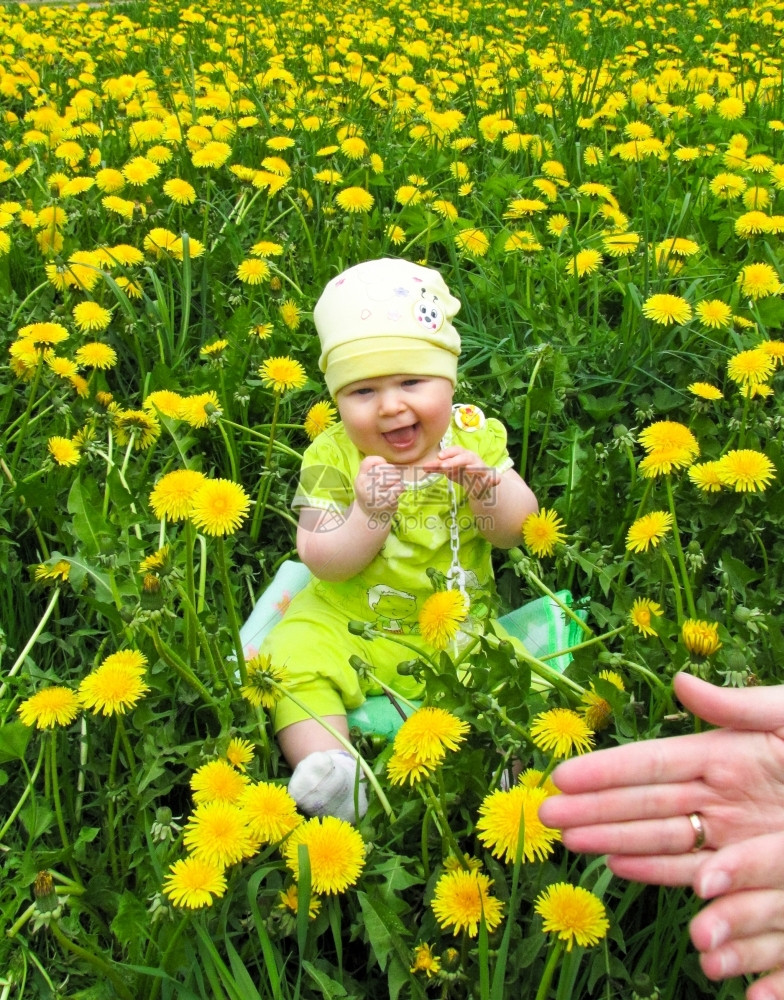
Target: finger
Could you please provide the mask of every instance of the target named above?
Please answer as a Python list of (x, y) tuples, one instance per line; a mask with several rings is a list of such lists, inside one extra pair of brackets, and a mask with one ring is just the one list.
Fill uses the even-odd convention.
[(746, 994), (747, 1000), (784, 1000), (784, 970), (777, 970), (769, 975), (765, 976), (758, 980), (747, 989)]
[[(694, 917), (690, 926), (690, 935), (695, 946), (702, 952), (714, 951), (734, 942), (775, 934), (781, 935), (784, 950), (784, 889), (774, 888), (731, 892), (713, 901)], [(758, 967), (748, 971), (765, 971), (784, 959), (784, 952), (773, 964)]]
[(724, 945), (713, 950), (700, 953), (700, 963), (706, 975), (713, 980), (723, 979), (756, 972), (766, 972), (777, 967), (784, 961), (784, 932), (771, 932), (733, 940)]
[(784, 890), (784, 833), (778, 832), (758, 836), (727, 846), (703, 859), (695, 876), (694, 889), (702, 898), (711, 898), (717, 895), (739, 890), (760, 889), (780, 886)]
[(686, 853), (688, 854), (657, 856), (639, 856), (611, 855), (607, 860), (608, 867), (619, 877), (633, 881), (656, 885), (675, 886), (692, 885), (695, 871), (701, 862), (698, 854)]
[(707, 794), (705, 786), (696, 780), (656, 785), (633, 785), (629, 787), (608, 789), (581, 794), (565, 794), (552, 796), (544, 801), (539, 810), (541, 821), (548, 826), (564, 829), (577, 826), (582, 827), (635, 820), (668, 818), (687, 815), (705, 807)]
[(719, 731), (649, 740), (594, 752), (562, 762), (554, 771), (551, 778), (563, 792), (586, 792), (633, 785), (652, 785), (667, 782), (681, 782), (701, 777), (717, 750), (731, 734)]
[(736, 729), (747, 729), (761, 731), (771, 731), (784, 726), (784, 685), (739, 689), (717, 687), (687, 673), (680, 673), (675, 677), (674, 688), (680, 702), (697, 716), (715, 725)]
[(686, 815), (666, 819), (646, 820), (623, 823), (612, 823), (566, 829), (562, 835), (563, 844), (571, 851), (599, 854), (634, 855), (674, 855), (692, 852), (695, 842), (695, 832)]

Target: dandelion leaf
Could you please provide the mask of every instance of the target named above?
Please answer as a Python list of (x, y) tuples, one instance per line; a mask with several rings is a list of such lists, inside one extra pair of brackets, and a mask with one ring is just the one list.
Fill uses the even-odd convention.
[(28, 744), (33, 733), (33, 729), (20, 722), (12, 722), (0, 727), (0, 763), (24, 758)]

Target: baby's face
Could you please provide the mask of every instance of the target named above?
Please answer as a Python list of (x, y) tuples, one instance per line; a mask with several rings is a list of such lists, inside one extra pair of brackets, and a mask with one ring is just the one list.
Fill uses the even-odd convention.
[(452, 382), (442, 377), (402, 375), (390, 375), (365, 379), (349, 384), (338, 392), (336, 399), (341, 419), (350, 439), (364, 455), (379, 456), (394, 465), (413, 466), (433, 459), (439, 451), (441, 439), (450, 423), (453, 392)]

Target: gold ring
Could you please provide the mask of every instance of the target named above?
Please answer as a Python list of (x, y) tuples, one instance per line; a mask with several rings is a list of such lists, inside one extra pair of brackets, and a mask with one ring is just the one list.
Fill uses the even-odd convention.
[(696, 852), (704, 847), (706, 840), (706, 830), (702, 818), (698, 812), (688, 814), (688, 819), (694, 834), (694, 842), (690, 852)]

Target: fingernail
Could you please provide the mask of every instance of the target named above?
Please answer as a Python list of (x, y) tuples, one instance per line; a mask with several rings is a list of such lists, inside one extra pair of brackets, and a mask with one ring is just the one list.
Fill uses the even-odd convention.
[(739, 971), (739, 962), (734, 950), (731, 949), (726, 953), (719, 954), (720, 978), (728, 978), (737, 975)]
[(720, 870), (718, 871), (710, 871), (702, 874), (698, 879), (695, 887), (698, 894), (703, 898), (710, 898), (722, 894), (731, 888), (731, 879), (728, 873)]
[(710, 938), (710, 949), (713, 950), (723, 944), (730, 937), (730, 927), (724, 920), (718, 920), (715, 925)]

